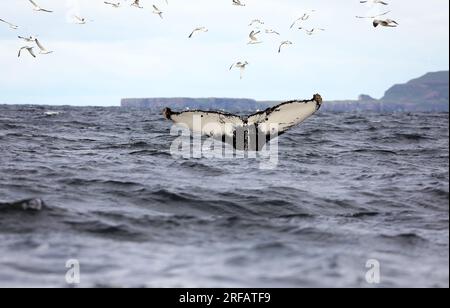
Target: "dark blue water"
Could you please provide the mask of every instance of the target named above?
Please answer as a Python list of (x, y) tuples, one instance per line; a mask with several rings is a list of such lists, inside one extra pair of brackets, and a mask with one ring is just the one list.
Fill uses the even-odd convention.
[[(170, 123), (151, 110), (125, 110), (117, 108), (52, 108), (63, 113), (50, 117), (44, 115), (46, 107), (0, 106), (0, 286), (67, 286), (65, 262), (69, 259), (78, 259), (81, 266), (81, 286), (220, 287), (371, 287), (365, 280), (367, 259), (376, 259), (381, 263), (381, 287), (449, 287), (449, 114), (331, 114), (324, 110), (303, 125), (280, 137), (278, 167), (273, 170), (261, 170), (259, 161), (254, 159), (178, 159), (170, 156), (170, 144), (176, 138), (169, 135)], [(18, 202), (25, 199), (36, 199), (31, 202)]]

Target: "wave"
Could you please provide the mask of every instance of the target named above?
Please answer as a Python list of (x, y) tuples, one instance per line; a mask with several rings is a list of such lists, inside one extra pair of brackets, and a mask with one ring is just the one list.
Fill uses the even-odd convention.
[(171, 155), (168, 151), (164, 150), (148, 149), (143, 149), (145, 150), (140, 150), (127, 153), (130, 155), (141, 156), (143, 156), (158, 157), (158, 156), (163, 157), (171, 157)]
[(137, 242), (141, 241), (148, 240), (148, 236), (145, 232), (140, 232), (134, 228), (127, 224), (116, 224), (104, 222), (97, 219), (91, 220), (85, 218), (81, 219), (66, 219), (64, 222), (65, 224), (70, 226), (77, 231), (80, 232), (92, 234), (96, 236), (109, 238), (110, 239), (123, 240)]
[(383, 234), (379, 236), (378, 237), (384, 240), (387, 240), (396, 242), (397, 244), (411, 246), (416, 246), (421, 244), (425, 244), (429, 241), (415, 233), (401, 233), (399, 234), (393, 234), (395, 235), (387, 234)]
[(431, 138), (422, 134), (410, 133), (394, 133), (394, 134), (386, 136), (379, 136), (371, 137), (368, 139), (372, 141), (387, 142), (391, 143), (396, 142), (394, 143), (403, 142), (419, 142), (427, 140), (430, 140)]
[(183, 168), (188, 170), (191, 171), (199, 172), (208, 176), (216, 176), (226, 174), (226, 173), (225, 169), (221, 169), (216, 167), (209, 166), (199, 161), (198, 161), (188, 160), (190, 161), (185, 161), (181, 163), (175, 162), (174, 165), (178, 165)]
[(91, 186), (96, 185), (105, 186), (129, 188), (134, 187), (139, 187), (143, 186), (140, 183), (128, 181), (113, 180), (91, 179), (73, 178), (71, 179), (66, 179), (60, 180), (60, 183), (67, 185), (76, 186)]
[(351, 151), (341, 152), (340, 154), (358, 153), (369, 154), (373, 154), (392, 155), (397, 155), (399, 154), (395, 151), (382, 149), (356, 149)]

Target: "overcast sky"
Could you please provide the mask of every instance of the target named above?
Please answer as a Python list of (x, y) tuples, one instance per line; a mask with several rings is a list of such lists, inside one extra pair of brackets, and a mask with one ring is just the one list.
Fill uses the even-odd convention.
[[(103, 0), (35, 0), (43, 7), (54, 10), (53, 14), (34, 12), (28, 0), (0, 0), (0, 17), (20, 26), (19, 30), (10, 30), (6, 24), (0, 24), (0, 103), (26, 104), (118, 105), (122, 97), (244, 97), (260, 99), (279, 99), (308, 98), (317, 91), (327, 99), (341, 99), (356, 98), (361, 92), (380, 98), (386, 89), (395, 83), (401, 83), (430, 71), (447, 70), (449, 66), (449, 0), (389, 0), (390, 7), (361, 5), (358, 0), (244, 0), (246, 7), (231, 6), (231, 0), (169, 0), (169, 6), (162, 0), (140, 0), (145, 9), (130, 8), (130, 0), (122, 2), (122, 8), (115, 9), (103, 4)], [(17, 52), (24, 43), (17, 39), (17, 35), (37, 35), (43, 44), (56, 53), (34, 59), (26, 54), (18, 59)], [(281, 32), (281, 37), (262, 35), (263, 45), (248, 46), (249, 21), (256, 18), (264, 19), (266, 26)], [(388, 9), (392, 11), (388, 16), (398, 21), (399, 28), (372, 28), (370, 20), (355, 19), (355, 15), (370, 15)], [(317, 11), (304, 25), (309, 28), (318, 27), (327, 30), (309, 37), (299, 30), (288, 30), (292, 21), (311, 8)], [(239, 80), (239, 71), (228, 71), (230, 65), (237, 60), (246, 60), (250, 63), (243, 80)], [(209, 31), (190, 40), (186, 37), (195, 26), (207, 26)], [(86, 25), (77, 25), (72, 22), (74, 14), (94, 20)], [(296, 44), (277, 54), (279, 42), (288, 39)], [(164, 12), (164, 20), (151, 13), (153, 2)]]

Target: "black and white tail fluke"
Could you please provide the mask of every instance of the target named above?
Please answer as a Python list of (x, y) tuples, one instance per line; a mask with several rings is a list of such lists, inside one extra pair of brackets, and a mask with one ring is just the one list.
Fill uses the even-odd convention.
[(164, 109), (163, 114), (165, 118), (190, 129), (194, 133), (220, 140), (233, 145), (236, 149), (241, 150), (257, 151), (262, 149), (267, 142), (283, 134), (290, 129), (300, 124), (316, 113), (320, 108), (322, 104), (322, 98), (318, 93), (310, 100), (295, 100), (286, 102), (261, 112), (256, 113), (247, 117), (242, 117), (233, 114), (213, 111), (203, 111), (199, 110), (180, 112), (174, 112), (169, 108)]

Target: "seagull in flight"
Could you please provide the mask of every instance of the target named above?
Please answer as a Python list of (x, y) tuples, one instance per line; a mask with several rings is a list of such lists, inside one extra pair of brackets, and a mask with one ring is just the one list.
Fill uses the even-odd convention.
[(257, 31), (253, 30), (249, 35), (250, 41), (248, 43), (249, 45), (258, 44), (262, 43), (256, 36), (261, 33), (259, 32), (261, 31)]
[(243, 62), (239, 61), (231, 65), (229, 70), (231, 71), (233, 68), (237, 68), (240, 69), (240, 79), (243, 79), (243, 74), (245, 70), (247, 65), (249, 65), (249, 63), (247, 61)]
[(306, 34), (311, 36), (312, 35), (318, 31), (325, 31), (325, 29), (321, 28), (313, 28), (310, 30), (305, 29), (301, 27), (298, 29), (303, 30), (305, 30)]
[(271, 34), (280, 35), (280, 33), (272, 29), (266, 29), (265, 32), (267, 34)]
[(36, 58), (36, 56), (33, 50), (34, 47), (27, 46), (23, 46), (25, 47), (20, 48), (18, 53), (18, 57), (21, 57), (21, 54), (23, 50), (27, 50), (31, 56), (34, 56), (32, 57)]
[(377, 4), (388, 5), (388, 3), (381, 0), (367, 0), (365, 1), (360, 1), (361, 4), (364, 4), (368, 3)]
[(198, 27), (194, 29), (189, 36), (189, 38), (192, 38), (193, 37), (195, 33), (200, 32), (201, 32), (205, 33), (209, 31), (206, 27)]
[(236, 6), (246, 6), (245, 4), (240, 1), (242, 0), (232, 0), (232, 4)]
[(40, 50), (40, 52), (39, 53), (44, 55), (46, 54), (50, 54), (54, 52), (52, 51), (50, 51), (45, 48), (36, 37), (35, 42), (36, 44)]
[(310, 14), (315, 12), (315, 10), (311, 10), (310, 13), (305, 13), (300, 17), (298, 18), (291, 24), (290, 29), (294, 28), (295, 25), (299, 22), (305, 21), (309, 19), (311, 16)]
[(284, 45), (285, 46), (293, 45), (293, 42), (289, 41), (284, 41), (282, 42), (281, 43), (279, 47), (278, 52), (279, 53), (281, 53), (281, 51)]
[(32, 36), (27, 37), (19, 36), (18, 37), (18, 38), (25, 41), (26, 42), (30, 43), (34, 43), (36, 39), (36, 37)]
[(140, 0), (134, 0), (134, 1), (131, 5), (131, 6), (141, 9), (143, 9), (143, 6), (140, 5)]
[(155, 5), (153, 5), (153, 13), (160, 16), (161, 19), (163, 19), (163, 12)]
[(373, 25), (375, 28), (379, 26), (386, 27), (397, 27), (399, 24), (395, 21), (391, 19), (379, 20), (381, 19), (376, 19), (373, 21)]
[(33, 10), (43, 12), (50, 13), (54, 12), (53, 11), (45, 9), (41, 7), (35, 2), (33, 0), (29, 0), (29, 1), (33, 6)]
[(89, 21), (86, 18), (75, 15), (74, 18), (75, 22), (74, 20), (75, 24), (78, 24), (83, 25), (87, 23)]
[(264, 22), (259, 19), (256, 19), (252, 21), (251, 22), (249, 25), (249, 27), (251, 27), (256, 24), (257, 25), (264, 25)]
[(2, 19), (0, 19), (0, 22), (7, 24), (11, 29), (16, 30), (19, 28), (18, 26), (11, 23)]
[(121, 4), (120, 2), (115, 3), (104, 1), (104, 4), (112, 6), (114, 8), (118, 8), (122, 5)]

